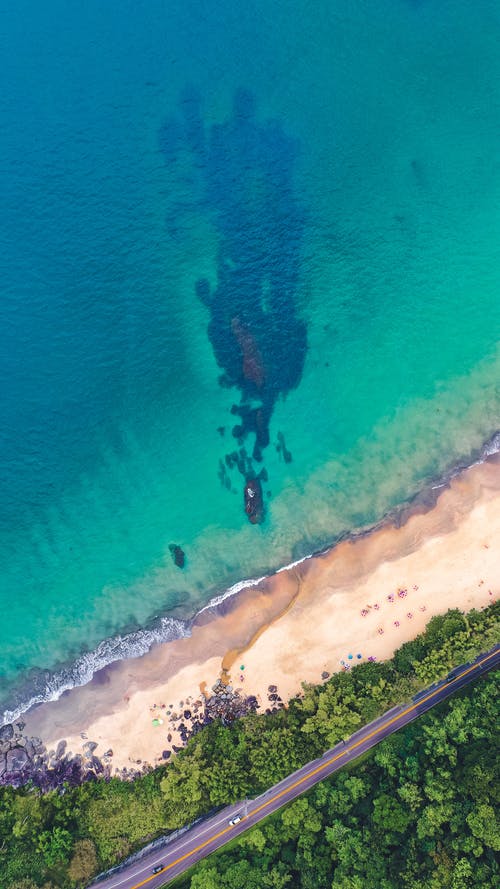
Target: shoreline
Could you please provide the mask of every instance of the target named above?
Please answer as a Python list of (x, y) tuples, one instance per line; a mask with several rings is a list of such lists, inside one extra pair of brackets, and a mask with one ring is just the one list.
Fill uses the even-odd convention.
[(499, 560), (497, 542), (500, 531), (500, 454), (491, 452), (465, 469), (456, 469), (442, 486), (433, 485), (374, 528), (347, 537), (326, 550), (279, 571), (254, 585), (201, 610), (191, 623), (191, 635), (156, 646), (142, 657), (118, 661), (96, 673), (91, 682), (67, 692), (57, 701), (33, 707), (25, 716), (27, 732), (40, 737), (47, 747), (55, 747), (63, 738), (74, 755), (81, 754), (89, 739), (98, 746), (98, 753), (113, 750), (108, 762), (115, 772), (165, 762), (183, 743), (187, 721), (225, 686), (244, 697), (255, 698), (260, 710), (273, 709), (300, 692), (302, 681), (317, 682), (359, 660), (388, 658), (398, 646), (419, 634), (432, 616), (456, 606), (462, 610), (485, 607), (499, 596)]
[(318, 558), (330, 552), (342, 542), (350, 540), (355, 541), (375, 533), (385, 527), (401, 527), (414, 512), (431, 509), (437, 501), (440, 491), (448, 486), (452, 479), (500, 452), (500, 431), (495, 431), (477, 451), (471, 453), (467, 460), (463, 459), (449, 466), (441, 475), (433, 477), (409, 500), (392, 508), (377, 523), (355, 530), (345, 531), (327, 545), (262, 576), (237, 581), (220, 593), (215, 593), (208, 602), (190, 617), (173, 617), (168, 613), (161, 615), (144, 628), (106, 638), (94, 650), (84, 652), (66, 664), (52, 670), (34, 668), (20, 688), (35, 684), (34, 693), (14, 692), (14, 696), (22, 699), (6, 706), (0, 718), (0, 726), (13, 722), (35, 707), (58, 701), (63, 694), (91, 683), (96, 675), (118, 663), (135, 659), (149, 653), (158, 645), (170, 644), (181, 638), (190, 637), (193, 629), (205, 613), (215, 617), (226, 614), (228, 600), (235, 600), (249, 589), (257, 589), (261, 584), (274, 578), (281, 573), (290, 571), (308, 560)]

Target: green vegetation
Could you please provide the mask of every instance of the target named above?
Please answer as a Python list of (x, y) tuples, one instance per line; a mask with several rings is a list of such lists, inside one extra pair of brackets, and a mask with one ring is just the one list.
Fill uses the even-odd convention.
[(466, 690), (383, 742), (358, 763), (352, 764), (243, 835), (227, 849), (200, 863), (175, 884), (175, 889), (257, 889), (289, 887), (295, 889), (430, 889), (493, 889), (499, 885), (500, 870), (494, 854), (500, 852), (500, 824), (494, 820), (500, 797), (500, 786), (493, 740), (498, 717), (495, 675)]
[[(401, 647), (391, 662), (361, 664), (348, 673), (338, 673), (322, 686), (304, 686), (304, 694), (270, 716), (249, 715), (228, 728), (216, 722), (195, 736), (173, 762), (129, 784), (113, 778), (42, 795), (33, 788), (0, 788), (0, 886), (4, 889), (69, 889), (86, 885), (95, 873), (112, 865), (160, 833), (177, 828), (215, 807), (258, 793), (393, 705), (409, 699), (417, 690), (499, 641), (499, 604), (479, 612), (451, 611), (430, 621), (425, 633)], [(498, 878), (493, 856), (500, 846), (494, 822), (495, 794), (494, 758), (491, 748), (497, 712), (491, 676), (383, 743), (356, 765), (343, 771), (245, 835), (233, 849), (208, 859), (179, 884), (190, 889), (273, 887), (331, 887), (349, 889), (364, 887), (423, 889), (494, 887)]]

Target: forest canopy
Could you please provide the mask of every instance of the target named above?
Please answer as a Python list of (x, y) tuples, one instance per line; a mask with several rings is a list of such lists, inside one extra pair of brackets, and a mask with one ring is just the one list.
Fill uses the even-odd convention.
[[(462, 614), (457, 609), (431, 619), (424, 633), (402, 646), (388, 662), (362, 664), (333, 676), (321, 686), (304, 685), (302, 693), (273, 714), (251, 714), (226, 727), (216, 720), (193, 737), (169, 765), (157, 768), (130, 783), (116, 778), (92, 781), (43, 794), (36, 787), (0, 787), (0, 886), (4, 889), (74, 889), (86, 886), (97, 873), (109, 868), (152, 839), (184, 825), (216, 808), (257, 794), (394, 705), (408, 701), (416, 692), (498, 642), (500, 606), (496, 603), (483, 610)], [(499, 830), (495, 820), (498, 789), (494, 744), (498, 709), (494, 674), (481, 680), (377, 746), (373, 751), (245, 834), (237, 844), (202, 863), (178, 884), (183, 889), (247, 889), (280, 886), (345, 889), (400, 889), (460, 889), (498, 886), (499, 875), (494, 853), (499, 851)]]

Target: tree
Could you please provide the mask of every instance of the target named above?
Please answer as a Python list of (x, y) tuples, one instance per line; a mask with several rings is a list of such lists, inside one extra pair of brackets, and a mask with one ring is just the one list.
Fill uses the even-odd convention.
[(461, 857), (456, 864), (453, 871), (452, 878), (451, 889), (469, 889), (472, 885), (471, 880), (473, 873), (471, 865), (467, 859)]
[(190, 885), (190, 889), (221, 889), (222, 883), (217, 867), (213, 866), (207, 867), (202, 864), (191, 878)]
[(29, 842), (35, 839), (40, 833), (44, 820), (44, 813), (41, 800), (38, 796), (31, 794), (29, 795), (18, 795), (12, 802), (11, 812), (13, 817), (12, 834), (16, 839), (24, 839)]
[(97, 871), (98, 864), (95, 845), (91, 839), (82, 839), (75, 843), (73, 856), (70, 863), (68, 871), (68, 875), (71, 880), (76, 883), (85, 883), (91, 879)]
[(73, 840), (71, 834), (66, 830), (56, 826), (50, 833), (47, 829), (41, 833), (38, 840), (37, 848), (42, 854), (47, 865), (51, 867), (55, 865), (59, 862), (67, 861), (73, 844)]
[(263, 875), (263, 886), (272, 889), (283, 889), (291, 884), (293, 878), (291, 874), (285, 870), (284, 865), (279, 864), (272, 868), (268, 873)]
[(481, 804), (467, 816), (467, 822), (474, 836), (478, 838), (495, 851), (500, 851), (500, 828), (495, 811), (492, 806), (485, 804)]
[(7, 889), (38, 889), (37, 885), (32, 879), (28, 878), (23, 878), (15, 883), (11, 883)]
[(399, 801), (389, 794), (383, 793), (375, 799), (373, 805), (373, 821), (380, 829), (387, 838), (394, 841), (394, 833), (400, 834), (405, 833), (412, 820), (411, 814), (403, 807)]

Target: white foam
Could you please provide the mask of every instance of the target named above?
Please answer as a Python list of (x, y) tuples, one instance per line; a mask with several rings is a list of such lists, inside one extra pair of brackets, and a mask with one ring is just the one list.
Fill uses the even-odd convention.
[(93, 651), (82, 654), (69, 666), (53, 673), (43, 672), (35, 681), (36, 690), (34, 695), (11, 710), (5, 710), (2, 716), (2, 725), (14, 721), (34, 705), (57, 700), (64, 692), (86, 684), (91, 681), (95, 673), (112, 663), (132, 657), (139, 657), (148, 652), (154, 644), (161, 643), (190, 635), (190, 622), (164, 617), (152, 628), (116, 636), (102, 641)]
[(258, 578), (251, 578), (246, 580), (238, 581), (221, 594), (212, 598), (209, 603), (196, 613), (200, 614), (208, 610), (215, 608), (227, 599), (235, 595), (241, 591), (247, 588), (256, 586), (263, 581), (267, 579), (268, 575), (264, 575)]
[(300, 558), (277, 569), (269, 574), (256, 578), (250, 578), (245, 580), (239, 581), (234, 584), (221, 594), (212, 598), (197, 614), (200, 614), (208, 610), (215, 608), (227, 599), (232, 597), (244, 589), (256, 586), (263, 581), (267, 580), (275, 574), (287, 571), (308, 560), (314, 557), (315, 553), (312, 553)]

